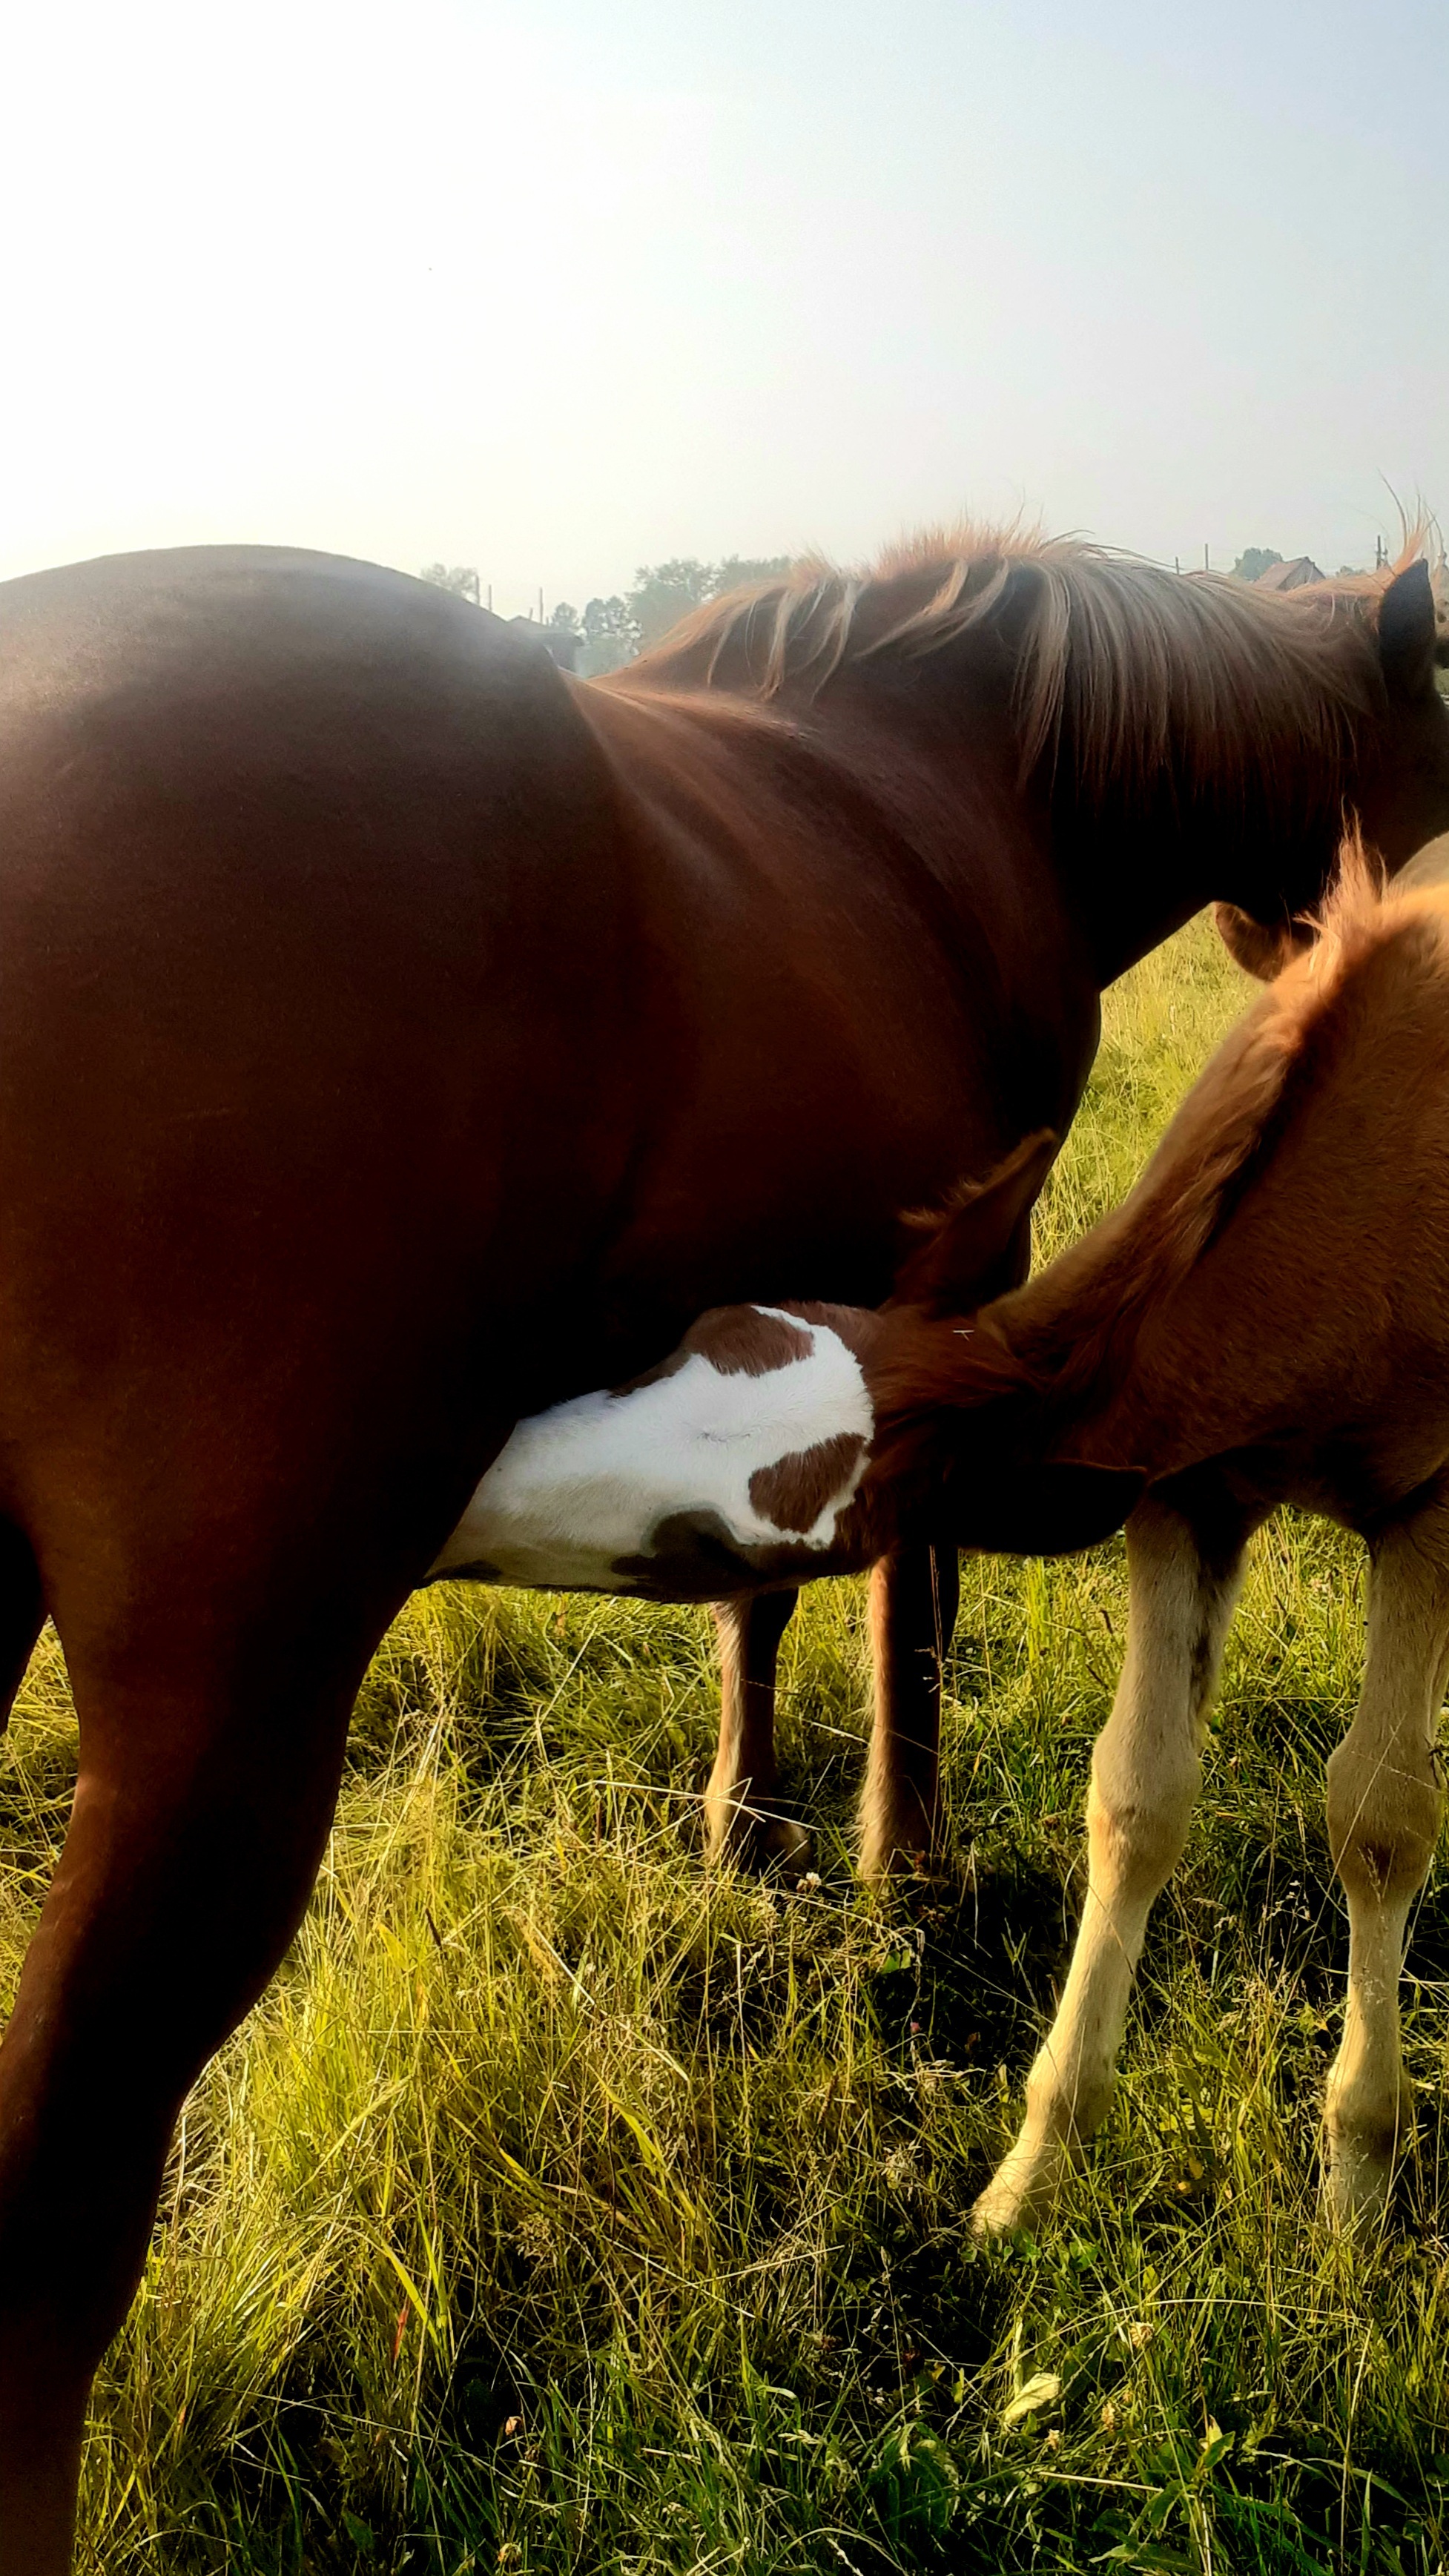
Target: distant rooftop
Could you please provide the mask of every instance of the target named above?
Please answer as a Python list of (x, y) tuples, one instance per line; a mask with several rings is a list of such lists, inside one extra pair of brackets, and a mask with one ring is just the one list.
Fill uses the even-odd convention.
[(543, 648), (559, 667), (571, 672), (575, 670), (582, 637), (568, 630), (552, 625), (539, 623), (529, 616), (517, 615), (506, 620), (511, 627), (529, 636)]
[(1257, 577), (1255, 586), (1276, 591), (1290, 591), (1305, 585), (1322, 582), (1326, 577), (1319, 567), (1308, 557), (1298, 557), (1272, 566)]

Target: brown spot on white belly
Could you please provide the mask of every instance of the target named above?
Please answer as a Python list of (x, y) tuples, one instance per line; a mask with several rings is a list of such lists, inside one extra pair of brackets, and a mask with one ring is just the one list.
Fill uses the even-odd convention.
[(626, 1382), (607, 1390), (612, 1398), (621, 1399), (677, 1375), (694, 1355), (702, 1356), (720, 1375), (764, 1376), (809, 1356), (813, 1346), (812, 1333), (779, 1314), (748, 1305), (709, 1311), (692, 1325), (674, 1352)]
[(485, 1567), (505, 1580), (553, 1588), (648, 1590), (656, 1597), (707, 1597), (728, 1589), (731, 1565), (760, 1581), (790, 1580), (795, 1559), (818, 1572), (864, 1467), (874, 1416), (860, 1363), (842, 1336), (824, 1324), (777, 1311), (744, 1308), (704, 1316), (671, 1361), (623, 1396), (597, 1389), (517, 1424), (435, 1562), (436, 1573)]
[(801, 1533), (811, 1530), (828, 1506), (844, 1490), (866, 1447), (863, 1437), (848, 1432), (787, 1455), (750, 1475), (749, 1499), (759, 1514), (784, 1532)]
[(815, 1344), (811, 1331), (780, 1314), (751, 1306), (712, 1310), (691, 1326), (681, 1346), (682, 1353), (699, 1353), (721, 1375), (745, 1374), (759, 1378), (809, 1357)]
[(686, 1347), (680, 1346), (665, 1359), (654, 1364), (629, 1380), (607, 1390), (610, 1400), (619, 1400), (673, 1377), (687, 1364), (690, 1354)]

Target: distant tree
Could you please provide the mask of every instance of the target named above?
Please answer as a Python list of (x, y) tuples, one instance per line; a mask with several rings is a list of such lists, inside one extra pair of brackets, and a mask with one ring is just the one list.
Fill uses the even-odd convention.
[(550, 627), (577, 635), (581, 631), (578, 613), (570, 603), (558, 602), (549, 613), (547, 622)]
[(1258, 580), (1262, 574), (1283, 561), (1281, 554), (1274, 550), (1250, 546), (1237, 560), (1232, 567), (1232, 576), (1249, 583)]
[(481, 590), (479, 574), (476, 568), (464, 566), (447, 566), (440, 561), (422, 568), (420, 577), (425, 581), (449, 593), (469, 600), (476, 606), (481, 605)]
[(584, 644), (578, 667), (582, 677), (596, 677), (618, 668), (631, 660), (638, 651), (640, 638), (625, 600), (616, 594), (606, 599), (597, 597), (586, 603), (581, 621)]
[(640, 568), (627, 595), (590, 599), (580, 619), (565, 605), (553, 610), (551, 622), (571, 622), (585, 638), (578, 668), (583, 676), (599, 676), (628, 662), (640, 651), (662, 638), (679, 620), (701, 604), (743, 586), (782, 578), (791, 570), (791, 557), (751, 558), (732, 556), (713, 565), (696, 558), (679, 558)]
[(781, 579), (791, 571), (793, 558), (787, 556), (765, 559), (735, 557), (723, 559), (714, 569), (711, 595), (718, 596), (742, 587)]
[(672, 559), (659, 565), (640, 567), (625, 602), (644, 647), (662, 637), (681, 617), (713, 595), (715, 568), (695, 558)]

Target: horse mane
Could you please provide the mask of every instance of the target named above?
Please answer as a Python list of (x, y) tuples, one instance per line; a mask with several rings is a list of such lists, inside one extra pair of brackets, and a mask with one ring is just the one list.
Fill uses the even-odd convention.
[[(1057, 1454), (1080, 1415), (1109, 1401), (1123, 1382), (1145, 1318), (1181, 1285), (1227, 1224), (1235, 1207), (1267, 1163), (1314, 1072), (1314, 1039), (1357, 969), (1425, 900), (1411, 892), (1385, 899), (1379, 869), (1354, 833), (1344, 840), (1336, 882), (1318, 917), (1318, 942), (1267, 990), (1229, 1035), (1180, 1107), (1136, 1184), (1121, 1203), (1035, 1278), (984, 1307), (968, 1327), (935, 1320), (922, 1305), (891, 1313), (873, 1388), (879, 1427), (873, 1471), (887, 1485), (923, 1492), (943, 1475), (962, 1416), (1012, 1398), (1011, 1425), (1038, 1455)], [(944, 1233), (956, 1219), (949, 1208), (940, 1221)]]
[(608, 684), (624, 692), (711, 688), (769, 700), (812, 701), (836, 676), (887, 658), (918, 661), (970, 640), (999, 637), (1015, 656), (1014, 688), (1023, 777), (1070, 745), (1076, 785), (1099, 804), (1111, 788), (1138, 802), (1173, 768), (1186, 795), (1213, 781), (1218, 795), (1257, 791), (1272, 811), (1285, 749), (1295, 780), (1315, 761), (1340, 756), (1381, 689), (1373, 633), (1382, 591), (1425, 550), (1433, 524), (1425, 517), (1406, 525), (1399, 558), (1381, 571), (1278, 593), (1213, 573), (1180, 575), (1152, 562), (1074, 537), (1050, 537), (1020, 524), (932, 530), (886, 552), (870, 571), (843, 571), (812, 557), (784, 576), (706, 603)]

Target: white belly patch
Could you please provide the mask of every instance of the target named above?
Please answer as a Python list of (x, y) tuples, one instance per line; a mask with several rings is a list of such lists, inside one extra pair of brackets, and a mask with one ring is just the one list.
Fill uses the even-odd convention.
[(433, 1580), (451, 1574), (522, 1586), (708, 1599), (729, 1591), (732, 1568), (741, 1588), (829, 1550), (863, 1473), (875, 1421), (860, 1361), (835, 1328), (776, 1308), (738, 1307), (701, 1318), (669, 1362), (629, 1388), (584, 1394), (520, 1423), (480, 1484), (461, 1521), (431, 1570)]

